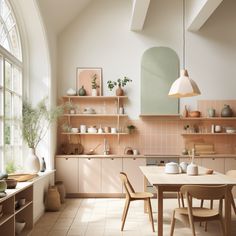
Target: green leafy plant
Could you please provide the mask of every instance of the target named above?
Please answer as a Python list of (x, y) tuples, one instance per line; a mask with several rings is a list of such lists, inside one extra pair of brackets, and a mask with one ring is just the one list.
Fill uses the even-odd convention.
[(47, 98), (43, 98), (34, 108), (31, 103), (27, 101), (23, 101), (23, 118), (22, 125), (23, 137), (29, 148), (31, 148), (35, 149), (39, 143), (43, 138), (46, 134), (52, 122), (56, 120), (59, 115), (63, 114), (63, 106), (57, 106), (54, 108), (49, 109), (47, 105)]
[(6, 163), (5, 168), (7, 174), (14, 173), (16, 170), (17, 169), (14, 161), (10, 161)]
[(94, 74), (92, 77), (92, 82), (91, 80), (92, 85), (92, 89), (96, 89), (100, 87), (99, 86), (96, 81), (97, 79), (97, 74)]
[(75, 104), (70, 101), (68, 103), (67, 101), (64, 105), (64, 109), (70, 112), (72, 110), (77, 111), (78, 113), (79, 108), (79, 104)]
[(134, 125), (127, 125), (128, 132), (131, 133), (134, 131), (135, 127)]
[(132, 80), (125, 76), (124, 76), (122, 80), (122, 78), (118, 78), (117, 81), (110, 81), (112, 80), (107, 81), (108, 87), (110, 90), (111, 92), (113, 88), (117, 86), (119, 87), (123, 87), (127, 85), (126, 84), (129, 82), (132, 82)]

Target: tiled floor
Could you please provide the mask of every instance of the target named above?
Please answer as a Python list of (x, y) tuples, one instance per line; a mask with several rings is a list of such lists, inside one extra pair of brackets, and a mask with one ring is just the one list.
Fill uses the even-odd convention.
[[(124, 204), (124, 199), (68, 199), (62, 207), (60, 212), (48, 212), (37, 222), (31, 235), (32, 236), (43, 236), (47, 235), (52, 236), (78, 236), (82, 235), (89, 236), (122, 236), (120, 235), (129, 236), (153, 236), (158, 234), (152, 232), (150, 223), (148, 219), (148, 215), (143, 213), (143, 202), (133, 202), (131, 203), (124, 230), (123, 232), (120, 231), (121, 221), (121, 216)], [(177, 199), (164, 199), (164, 234), (165, 236), (169, 235), (170, 229), (171, 210), (177, 206)], [(204, 228), (200, 227), (198, 223), (195, 224), (197, 235), (206, 236), (217, 236), (221, 235), (218, 222), (208, 222), (208, 232), (204, 232)], [(185, 227), (181, 222), (177, 222), (175, 229), (175, 236), (183, 236), (191, 235), (190, 229)], [(155, 228), (157, 228), (156, 219), (156, 200), (152, 199), (152, 204), (154, 212)], [(236, 219), (234, 216), (233, 228), (236, 236)]]

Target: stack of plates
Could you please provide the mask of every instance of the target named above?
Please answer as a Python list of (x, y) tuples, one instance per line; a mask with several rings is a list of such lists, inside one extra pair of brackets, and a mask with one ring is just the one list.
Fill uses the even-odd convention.
[(227, 133), (236, 133), (236, 128), (232, 127), (227, 127), (225, 128), (226, 132)]

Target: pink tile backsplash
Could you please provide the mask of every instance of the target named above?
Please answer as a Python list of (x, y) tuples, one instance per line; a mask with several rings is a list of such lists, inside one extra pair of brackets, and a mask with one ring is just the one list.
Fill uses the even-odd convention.
[[(126, 127), (128, 123), (136, 126), (135, 133), (131, 135), (120, 136), (120, 140), (119, 144), (116, 136), (104, 136), (108, 141), (110, 147), (111, 153), (118, 154), (123, 154), (125, 147), (131, 147), (139, 150), (141, 154), (180, 154), (184, 147), (192, 149), (193, 143), (209, 143), (214, 144), (216, 153), (223, 153), (227, 154), (236, 152), (236, 136), (192, 136), (186, 136), (184, 137), (180, 134), (184, 132), (183, 126), (187, 124), (193, 125), (196, 124), (206, 131), (210, 132), (210, 128), (213, 121), (215, 125), (228, 126), (232, 126), (236, 127), (235, 121), (224, 121), (216, 120), (212, 121), (204, 120), (181, 120), (174, 118), (147, 117), (139, 120), (128, 120), (124, 119), (120, 121), (121, 127)], [(216, 109), (216, 116), (220, 116), (221, 109), (223, 108), (224, 104), (230, 105), (236, 117), (236, 100), (200, 100), (198, 103), (198, 110), (202, 112), (202, 116), (208, 116), (207, 110), (211, 107)], [(94, 136), (84, 136), (79, 139), (79, 136), (71, 136), (70, 142), (79, 142), (80, 140), (85, 149), (85, 154), (90, 149), (95, 147), (99, 142), (102, 145), (97, 149), (97, 153), (102, 154), (103, 152), (103, 138)], [(115, 126), (116, 122), (112, 123), (112, 119), (108, 118), (99, 118), (99, 122), (94, 118), (89, 119), (81, 119), (79, 124), (89, 124), (91, 121), (96, 124), (104, 126)], [(64, 135), (59, 135), (59, 145), (64, 142), (68, 142), (68, 137)], [(77, 126), (78, 123), (73, 125)]]

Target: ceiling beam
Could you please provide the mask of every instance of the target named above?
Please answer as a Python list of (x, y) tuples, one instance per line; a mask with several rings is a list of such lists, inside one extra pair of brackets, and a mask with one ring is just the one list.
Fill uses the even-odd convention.
[(133, 0), (132, 16), (131, 17), (130, 30), (137, 31), (141, 31), (143, 28), (144, 23), (147, 15), (148, 9), (150, 2), (150, 0)]
[(210, 17), (223, 0), (205, 0), (203, 1), (198, 1), (198, 3), (201, 2), (201, 6), (195, 6), (198, 7), (197, 12), (196, 10), (193, 16), (192, 16), (189, 24), (187, 28), (191, 31), (198, 31)]

